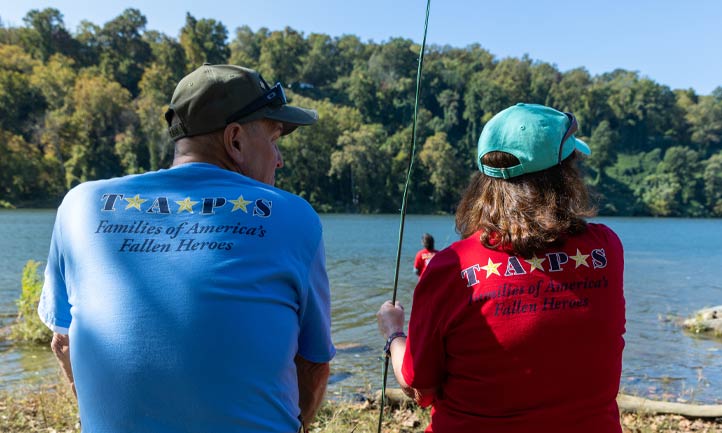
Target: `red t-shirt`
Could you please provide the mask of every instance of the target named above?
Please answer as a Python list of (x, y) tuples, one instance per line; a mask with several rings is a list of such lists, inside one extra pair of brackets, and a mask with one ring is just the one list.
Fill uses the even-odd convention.
[(416, 255), (414, 264), (414, 268), (418, 270), (418, 276), (422, 275), (429, 262), (434, 256), (438, 251), (436, 250), (429, 250), (425, 248), (419, 251), (418, 251)]
[(483, 432), (506, 433), (539, 432), (570, 433), (621, 433), (616, 401), (621, 373), (625, 311), (623, 292), (623, 248), (616, 234), (602, 224), (589, 224), (586, 232), (567, 240), (562, 246), (538, 253), (526, 259), (483, 247), (477, 234), (455, 243), (435, 256), (415, 289), (406, 350), (402, 370), (404, 378), (413, 388), (438, 390), (422, 404), (432, 404), (432, 422), (426, 431), (444, 432)]

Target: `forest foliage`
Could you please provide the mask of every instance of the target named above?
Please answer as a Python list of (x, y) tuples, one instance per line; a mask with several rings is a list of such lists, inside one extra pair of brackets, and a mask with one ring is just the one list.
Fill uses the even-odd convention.
[[(66, 28), (59, 9), (30, 10), (19, 28), (0, 24), (0, 164), (0, 206), (56, 206), (66, 191), (81, 182), (165, 168), (171, 163), (173, 144), (167, 135), (163, 115), (178, 79), (204, 62), (238, 64), (258, 69), (268, 81), (281, 81), (294, 104), (319, 110), (320, 122), (280, 140), (286, 168), (279, 170), (277, 186), (301, 195), (322, 212), (397, 212), (412, 142), (411, 123), (419, 45), (409, 39), (393, 38), (379, 43), (348, 35), (304, 34), (288, 27), (278, 30), (240, 26), (231, 34), (222, 22), (188, 15), (176, 38), (147, 28), (146, 16), (132, 7), (101, 26), (84, 20), (74, 32)], [(580, 124), (578, 136), (589, 143), (594, 153), (584, 164), (585, 173), (603, 215), (722, 216), (722, 86), (705, 96), (690, 89), (671, 89), (635, 72), (620, 69), (592, 76), (584, 67), (561, 72), (555, 65), (527, 57), (499, 59), (479, 44), (464, 47), (430, 46), (426, 51), (422, 78), (416, 162), (410, 187), (409, 208), (412, 212), (452, 212), (470, 175), (475, 171), (475, 148), (482, 126), (497, 112), (517, 102), (540, 103), (576, 114)]]

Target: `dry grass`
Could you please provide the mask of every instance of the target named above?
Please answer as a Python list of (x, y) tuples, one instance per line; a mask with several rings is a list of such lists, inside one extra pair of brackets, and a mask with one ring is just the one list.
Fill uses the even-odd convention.
[(651, 415), (636, 413), (623, 413), (621, 417), (624, 433), (674, 433), (679, 432), (722, 433), (722, 417), (715, 420), (688, 419), (678, 415)]
[(21, 390), (0, 392), (0, 431), (8, 433), (46, 432), (51, 433), (74, 433), (80, 431), (79, 420), (74, 396), (68, 386), (56, 384), (47, 384)]
[[(0, 391), (0, 432), (12, 433), (42, 432), (47, 433), (78, 433), (80, 428), (74, 397), (66, 385), (48, 384), (11, 392)], [(379, 413), (377, 406), (369, 401), (361, 402), (348, 402), (328, 401), (321, 409), (315, 422), (312, 427), (312, 431), (330, 433), (376, 433)], [(621, 417), (624, 433), (671, 433), (675, 432), (722, 433), (722, 419), (712, 420), (694, 420), (672, 415), (649, 415), (641, 413), (624, 413)], [(410, 404), (388, 410), (383, 419), (383, 432), (388, 433), (410, 433), (423, 432), (429, 421), (429, 411)]]
[[(362, 403), (334, 402), (329, 401), (321, 408), (311, 431), (331, 433), (373, 433), (377, 432), (379, 416), (379, 407), (368, 401)], [(385, 413), (382, 422), (382, 431), (386, 433), (402, 433), (423, 432), (430, 420), (430, 411), (412, 404), (408, 404), (401, 407), (385, 408)]]

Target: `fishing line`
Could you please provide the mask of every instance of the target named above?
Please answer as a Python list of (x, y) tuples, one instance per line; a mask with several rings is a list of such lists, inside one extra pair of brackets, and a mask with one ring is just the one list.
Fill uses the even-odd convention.
[[(416, 151), (417, 131), (417, 119), (419, 100), (421, 76), (427, 33), (431, 0), (427, 0), (423, 38), (421, 47), (419, 53), (418, 62), (412, 132), (412, 143), (402, 200), (402, 204), (400, 214), (400, 221), (394, 277), (392, 304), (395, 304), (397, 295), (400, 262), (408, 197), (408, 190)], [(383, 376), (379, 418), (377, 432), (381, 433), (382, 424), (385, 399), (385, 391), (387, 382), (388, 368), (390, 356), (386, 355), (384, 361), (382, 376)]]

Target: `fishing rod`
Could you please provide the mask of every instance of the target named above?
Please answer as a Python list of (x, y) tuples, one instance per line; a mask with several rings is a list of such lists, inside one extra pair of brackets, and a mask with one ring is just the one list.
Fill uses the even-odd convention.
[[(417, 133), (417, 120), (420, 90), (420, 84), (424, 54), (427, 34), (431, 0), (427, 0), (423, 38), (419, 53), (418, 62), (412, 132), (412, 141), (411, 152), (409, 158), (405, 184), (402, 199), (402, 204), (400, 212), (400, 221), (393, 287), (392, 305), (395, 305), (397, 295), (401, 252), (402, 247), (408, 198), (408, 190), (416, 151)], [(385, 391), (387, 382), (388, 368), (390, 358), (389, 354), (385, 354), (382, 375), (383, 376), (381, 398), (377, 433), (381, 433), (382, 424), (385, 401)]]

